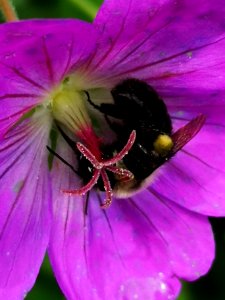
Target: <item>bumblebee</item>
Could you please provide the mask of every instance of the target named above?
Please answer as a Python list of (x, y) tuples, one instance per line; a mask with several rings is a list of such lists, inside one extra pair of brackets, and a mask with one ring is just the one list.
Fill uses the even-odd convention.
[[(132, 130), (136, 130), (136, 139), (134, 144), (128, 153), (120, 164), (133, 173), (134, 177), (130, 182), (117, 181), (114, 179), (113, 185), (117, 195), (121, 196), (123, 195), (127, 196), (130, 192), (134, 191), (144, 185), (149, 180), (149, 176), (159, 167), (172, 157), (179, 150), (199, 131), (204, 122), (204, 117), (200, 116), (189, 123), (177, 132), (173, 134), (172, 127), (172, 123), (166, 105), (153, 88), (145, 82), (134, 78), (129, 78), (116, 85), (111, 91), (111, 93), (114, 103), (103, 103), (96, 105), (91, 99), (88, 92), (86, 92), (88, 103), (100, 112), (105, 115), (105, 118), (111, 129), (116, 133), (117, 137), (116, 142), (107, 147), (103, 147), (102, 152), (107, 153), (109, 157), (114, 153), (120, 150), (127, 140)], [(119, 120), (119, 122), (114, 121)]]
[[(117, 174), (107, 173), (110, 187), (115, 195), (122, 197), (126, 197), (134, 193), (151, 181), (152, 173), (163, 164), (172, 157), (189, 141), (196, 135), (203, 125), (205, 121), (205, 117), (201, 115), (197, 117), (181, 128), (177, 132), (173, 133), (171, 120), (165, 104), (154, 89), (145, 82), (134, 78), (129, 78), (116, 85), (111, 91), (113, 103), (102, 103), (98, 105), (92, 101), (89, 92), (85, 91), (87, 97), (87, 101), (92, 107), (105, 116), (105, 119), (111, 129), (116, 135), (116, 140), (109, 144), (101, 144), (102, 159), (105, 160), (111, 158), (122, 149), (128, 140), (132, 131), (135, 131), (136, 138), (129, 152), (121, 160), (117, 162), (117, 167), (122, 169), (127, 170), (133, 174), (132, 179), (127, 180), (123, 180)], [(57, 127), (66, 141), (72, 148), (78, 160), (78, 169), (76, 170), (63, 158), (47, 146), (48, 150), (66, 164), (83, 179), (84, 184), (87, 184), (91, 179), (95, 170), (90, 162), (77, 150), (76, 143), (70, 139), (60, 127)], [(106, 190), (103, 182), (100, 177), (96, 184), (99, 190)]]

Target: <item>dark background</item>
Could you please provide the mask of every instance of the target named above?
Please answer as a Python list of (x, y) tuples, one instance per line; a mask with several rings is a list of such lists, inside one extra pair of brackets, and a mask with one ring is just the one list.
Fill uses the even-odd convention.
[[(207, 300), (225, 300), (225, 219), (211, 219), (211, 221), (215, 235), (217, 247), (216, 259), (210, 272), (204, 277), (193, 283), (184, 283), (182, 292), (178, 300), (198, 300), (202, 299)], [(93, 19), (102, 1), (103, 0), (15, 0), (13, 1), (20, 19), (35, 18), (78, 18), (90, 21)], [(43, 264), (42, 268), (34, 288), (28, 295), (26, 299), (31, 300), (45, 300), (50, 299), (55, 300), (64, 299), (56, 283), (47, 258), (46, 258)], [(0, 20), (3, 21), (2, 15), (0, 16)], [(151, 300), (149, 299), (140, 299), (143, 300)]]

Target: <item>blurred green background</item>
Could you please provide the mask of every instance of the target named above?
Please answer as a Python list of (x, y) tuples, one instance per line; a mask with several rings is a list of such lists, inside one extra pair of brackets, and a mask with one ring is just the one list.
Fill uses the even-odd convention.
[[(211, 219), (217, 245), (217, 250), (216, 259), (210, 272), (204, 277), (193, 283), (184, 283), (182, 292), (178, 300), (225, 300), (225, 219)], [(13, 0), (14, 4), (20, 19), (35, 18), (78, 18), (90, 21), (93, 19), (99, 7), (103, 0)], [(26, 299), (31, 300), (45, 300), (49, 299), (56, 300), (64, 299), (57, 285), (51, 270), (51, 268), (47, 258), (46, 258), (41, 269), (40, 273), (34, 288), (28, 295)], [(1, 14), (0, 16), (0, 20), (3, 21)], [(142, 300), (152, 300), (150, 299), (139, 299)]]

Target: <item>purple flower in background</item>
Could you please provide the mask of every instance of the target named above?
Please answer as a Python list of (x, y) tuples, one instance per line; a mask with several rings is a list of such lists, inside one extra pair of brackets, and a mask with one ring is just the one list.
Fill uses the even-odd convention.
[[(0, 299), (22, 299), (33, 286), (47, 248), (54, 272), (60, 286), (67, 299), (97, 300), (110, 299), (149, 299), (153, 300), (176, 299), (180, 289), (179, 279), (194, 280), (207, 272), (214, 257), (214, 240), (207, 216), (225, 216), (224, 158), (225, 130), (225, 57), (225, 8), (223, 0), (177, 0), (147, 0), (139, 2), (130, 0), (105, 0), (93, 24), (75, 20), (40, 20), (3, 24), (0, 28), (0, 101), (0, 193), (1, 197), (0, 220)], [(126, 186), (132, 176), (131, 171), (126, 166), (124, 153), (119, 158), (119, 152), (103, 159), (105, 165), (97, 165), (101, 159), (103, 144), (105, 153), (108, 145), (112, 148), (112, 141), (129, 156), (139, 137), (138, 129), (120, 143), (118, 131), (111, 128), (124, 128), (116, 118), (112, 118), (99, 110), (102, 104), (113, 103), (110, 91), (129, 78), (135, 78), (150, 85), (163, 101), (172, 121), (173, 131), (167, 134), (166, 147), (172, 143), (174, 133), (202, 113), (206, 118), (206, 123), (195, 137), (169, 161), (164, 163), (151, 175), (145, 188), (136, 193), (121, 197), (120, 193), (114, 193), (113, 179)], [(118, 196), (106, 210), (101, 207), (107, 194), (110, 199), (111, 192)], [(52, 153), (56, 153), (64, 159), (64, 163), (47, 150), (46, 145)], [(69, 147), (73, 142), (79, 140), (78, 149)], [(153, 147), (163, 149), (164, 140)], [(101, 184), (106, 186), (106, 193), (102, 192)], [(125, 172), (128, 180), (123, 178), (121, 170)], [(113, 163), (105, 164), (108, 159), (114, 159)], [(93, 172), (95, 178), (85, 178)], [(89, 191), (92, 179), (95, 187)], [(79, 196), (72, 193), (87, 192)], [(84, 185), (89, 185), (85, 190), (81, 190)], [(161, 152), (159, 159), (164, 158)], [(123, 159), (125, 166), (121, 167)]]

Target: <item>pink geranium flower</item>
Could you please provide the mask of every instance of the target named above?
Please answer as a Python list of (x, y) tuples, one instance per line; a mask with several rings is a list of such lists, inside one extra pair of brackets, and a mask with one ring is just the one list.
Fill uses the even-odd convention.
[[(224, 158), (225, 126), (225, 56), (225, 8), (223, 0), (177, 0), (147, 0), (139, 2), (134, 0), (106, 0), (92, 25), (78, 20), (34, 20), (5, 24), (0, 26), (0, 101), (0, 192), (1, 198), (0, 221), (0, 299), (23, 299), (34, 283), (44, 256), (47, 249), (58, 282), (67, 299), (97, 300), (116, 299), (176, 299), (180, 289), (179, 279), (193, 280), (208, 272), (214, 257), (214, 240), (207, 216), (225, 216)], [(136, 194), (120, 199), (114, 195), (112, 204), (107, 209), (101, 208), (107, 193), (110, 199), (111, 187), (106, 188), (106, 193), (99, 191), (95, 184), (91, 190), (83, 195), (67, 194), (73, 191), (78, 194), (85, 182), (64, 163), (49, 154), (45, 146), (57, 147), (53, 150), (76, 170), (82, 165), (79, 156), (92, 149), (97, 160), (101, 160), (100, 147), (105, 139), (110, 146), (111, 138), (118, 139), (114, 132), (100, 126), (104, 122), (104, 115), (88, 104), (87, 95), (98, 105), (112, 99), (109, 91), (126, 78), (136, 78), (149, 84), (163, 100), (171, 117), (174, 132), (200, 114), (206, 116), (206, 123), (195, 137), (169, 161), (164, 163), (151, 175), (149, 184)], [(97, 168), (99, 161), (91, 163), (96, 171), (95, 183), (102, 178), (110, 185), (105, 176), (111, 167), (120, 176), (117, 164), (108, 164)], [(56, 123), (73, 139), (80, 142), (76, 155), (57, 128)], [(134, 130), (125, 148), (129, 152), (139, 135)], [(127, 177), (133, 176), (125, 167)]]

